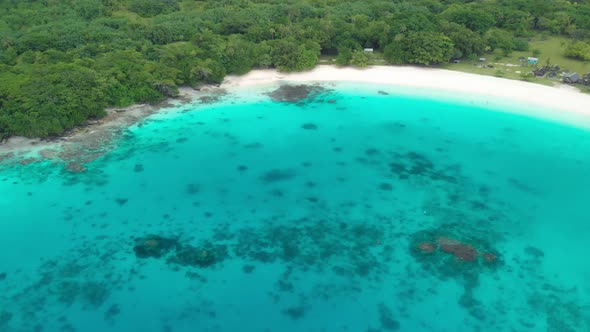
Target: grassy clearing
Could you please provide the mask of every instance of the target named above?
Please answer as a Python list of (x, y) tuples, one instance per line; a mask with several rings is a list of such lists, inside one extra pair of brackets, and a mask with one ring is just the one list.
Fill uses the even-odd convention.
[[(533, 71), (535, 68), (519, 61), (519, 57), (527, 58), (534, 55), (534, 51), (538, 49), (539, 66), (545, 65), (548, 60), (551, 65), (558, 64), (563, 70), (566, 69), (570, 72), (576, 72), (582, 75), (586, 73), (590, 72), (590, 63), (567, 58), (563, 54), (568, 42), (566, 38), (558, 37), (550, 37), (544, 38), (540, 36), (530, 41), (530, 50), (525, 52), (514, 52), (508, 56), (503, 56), (502, 51), (495, 51), (494, 53), (485, 55), (486, 63), (468, 61), (464, 61), (458, 64), (446, 64), (441, 66), (442, 68), (483, 75), (494, 76), (521, 80), (526, 79), (522, 76)], [(531, 82), (548, 85), (554, 85), (562, 81), (558, 79), (540, 78), (532, 77), (527, 77), (526, 80)], [(481, 65), (492, 65), (494, 68), (485, 68)]]
[[(559, 64), (562, 68), (566, 68), (573, 72), (577, 72), (580, 74), (585, 74), (590, 72), (590, 63), (573, 59), (567, 58), (563, 55), (568, 42), (567, 38), (559, 37), (552, 37), (544, 39), (539, 37), (530, 42), (530, 50), (529, 54), (532, 54), (535, 49), (539, 50), (541, 52), (539, 56), (541, 64), (545, 64), (548, 58), (552, 64)], [(527, 54), (527, 52), (520, 52), (520, 54), (516, 53), (512, 56), (518, 57), (522, 54)]]
[[(561, 79), (555, 79), (532, 77), (525, 75), (531, 72), (536, 68), (518, 60), (521, 57), (527, 58), (535, 55), (533, 51), (538, 50), (539, 66), (543, 66), (549, 61), (551, 65), (559, 65), (563, 70), (566, 69), (570, 72), (576, 72), (582, 75), (590, 72), (590, 63), (564, 57), (564, 51), (568, 41), (565, 37), (546, 37), (538, 36), (530, 41), (530, 46), (529, 51), (523, 52), (516, 51), (508, 56), (504, 56), (500, 50), (493, 53), (484, 55), (486, 62), (464, 60), (460, 63), (456, 64), (452, 63), (439, 65), (438, 68), (458, 71), (482, 75), (492, 76), (518, 80), (523, 80), (534, 83), (552, 86), (561, 83)], [(386, 65), (387, 63), (383, 58), (383, 54), (379, 52), (375, 52), (369, 56), (369, 65)], [(336, 56), (321, 55), (320, 60), (320, 64), (335, 64)], [(590, 87), (577, 86), (581, 91), (590, 93)], [(492, 64), (493, 68), (485, 67)]]

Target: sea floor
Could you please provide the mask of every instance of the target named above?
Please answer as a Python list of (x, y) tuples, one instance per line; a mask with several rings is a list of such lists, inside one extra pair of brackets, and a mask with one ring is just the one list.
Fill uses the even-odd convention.
[(0, 331), (261, 331), (590, 331), (590, 160), (590, 131), (475, 104), (398, 94), (394, 86), (336, 85), (276, 86), (274, 92), (244, 99), (230, 93), (211, 103), (183, 105), (150, 117), (127, 129), (111, 151), (73, 171), (54, 159), (25, 163), (4, 163), (0, 170)]

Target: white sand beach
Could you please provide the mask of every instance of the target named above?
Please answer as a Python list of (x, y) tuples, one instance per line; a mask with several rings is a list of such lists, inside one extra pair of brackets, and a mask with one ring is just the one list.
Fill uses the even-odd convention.
[(321, 65), (310, 71), (299, 73), (281, 73), (275, 70), (255, 70), (243, 76), (228, 76), (221, 87), (229, 90), (236, 87), (250, 87), (267, 84), (279, 81), (300, 82), (358, 82), (380, 84), (387, 84), (410, 88), (416, 88), (416, 94), (420, 94), (420, 90), (433, 90), (444, 92), (467, 95), (481, 102), (515, 102), (519, 104), (528, 104), (555, 111), (559, 110), (587, 114), (590, 122), (590, 94), (585, 94), (570, 86), (564, 85), (553, 87), (527, 82), (440, 69), (399, 66), (374, 66), (363, 69), (347, 67), (342, 68), (330, 65)]

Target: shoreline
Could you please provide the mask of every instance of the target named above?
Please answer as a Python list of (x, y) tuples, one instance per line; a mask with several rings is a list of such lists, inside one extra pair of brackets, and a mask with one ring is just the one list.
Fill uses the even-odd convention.
[(568, 117), (577, 117), (565, 121), (579, 125), (580, 121), (590, 129), (590, 95), (582, 93), (567, 85), (553, 87), (527, 82), (441, 69), (398, 66), (371, 66), (363, 69), (330, 65), (319, 65), (310, 71), (295, 73), (281, 73), (274, 69), (258, 69), (241, 76), (227, 76), (219, 87), (206, 86), (199, 90), (186, 87), (180, 88), (178, 97), (168, 99), (156, 105), (139, 104), (123, 108), (107, 108), (107, 116), (72, 130), (61, 137), (49, 140), (14, 137), (9, 139), (7, 143), (0, 144), (0, 161), (17, 158), (21, 158), (20, 163), (29, 163), (47, 159), (67, 163), (66, 168), (73, 172), (86, 170), (83, 164), (98, 158), (114, 148), (114, 143), (123, 130), (162, 110), (193, 104), (217, 102), (219, 96), (227, 92), (231, 96), (250, 98), (263, 98), (262, 89), (275, 87), (279, 83), (362, 83), (391, 86), (395, 91), (412, 95), (467, 102), (486, 107), (491, 104), (502, 110), (507, 109), (508, 113), (514, 109), (523, 114), (558, 121)]
[(216, 87), (206, 86), (199, 90), (185, 87), (179, 88), (179, 96), (175, 98), (169, 98), (157, 104), (135, 104), (127, 107), (111, 108), (106, 109), (107, 115), (101, 119), (91, 120), (87, 124), (73, 128), (61, 136), (47, 139), (19, 137), (12, 137), (0, 146), (0, 167), (5, 162), (12, 164), (28, 164), (47, 160), (64, 165), (65, 169), (73, 173), (86, 171), (84, 164), (90, 162), (104, 155), (116, 147), (117, 139), (131, 126), (139, 123), (150, 116), (175, 107), (191, 104), (200, 100), (204, 103), (210, 102), (208, 98), (215, 100), (216, 96), (222, 94), (223, 90)]
[[(461, 72), (444, 69), (415, 67), (411, 66), (370, 66), (363, 69), (348, 67), (339, 67), (332, 65), (319, 65), (311, 71), (296, 73), (281, 73), (271, 69), (254, 70), (242, 76), (227, 76), (220, 87), (228, 90), (235, 89), (252, 89), (258, 86), (268, 85), (282, 81), (296, 83), (326, 83), (330, 82), (351, 83), (363, 83), (393, 86), (417, 96), (431, 96), (447, 98), (454, 100), (472, 100), (494, 104), (507, 104), (514, 103), (539, 107), (554, 113), (560, 110), (585, 116), (590, 120), (590, 94), (585, 94), (574, 87), (564, 84), (557, 86), (548, 86), (529, 82)], [(526, 114), (535, 115), (532, 111)], [(450, 92), (456, 94), (448, 96)]]

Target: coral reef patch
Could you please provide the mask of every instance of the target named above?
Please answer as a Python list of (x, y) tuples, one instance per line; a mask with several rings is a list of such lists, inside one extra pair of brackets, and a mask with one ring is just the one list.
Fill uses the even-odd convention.
[(313, 101), (320, 96), (332, 91), (320, 85), (312, 85), (302, 84), (296, 85), (288, 84), (284, 84), (278, 88), (266, 94), (274, 101), (283, 102), (294, 103), (301, 106)]
[(414, 234), (410, 238), (410, 252), (416, 260), (430, 270), (434, 270), (443, 277), (449, 277), (469, 275), (476, 275), (484, 271), (498, 268), (502, 263), (501, 257), (496, 248), (492, 247), (488, 241), (466, 234), (462, 228), (456, 224), (448, 224), (430, 230), (420, 231)]
[(171, 238), (167, 238), (157, 235), (149, 235), (142, 237), (135, 240), (136, 244), (133, 248), (135, 255), (139, 258), (147, 258), (149, 257), (160, 258), (167, 254), (172, 250), (176, 249), (179, 245), (178, 240)]
[(167, 263), (181, 265), (179, 266), (209, 267), (223, 261), (227, 256), (227, 248), (223, 245), (215, 245), (207, 241), (202, 242), (200, 245), (196, 246), (181, 242), (178, 238), (172, 238), (155, 235), (149, 235), (136, 239), (133, 250), (137, 258), (143, 259), (148, 258), (165, 258)]

